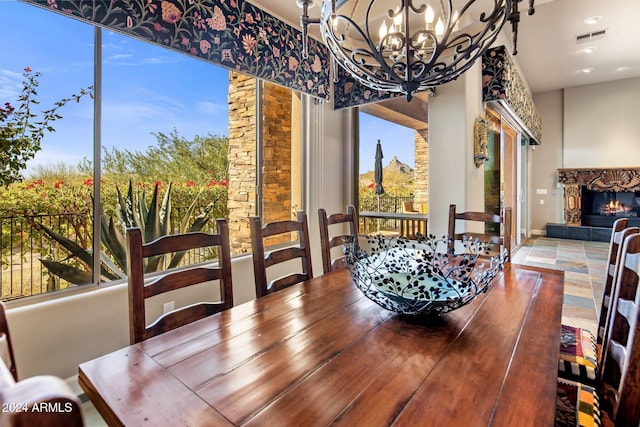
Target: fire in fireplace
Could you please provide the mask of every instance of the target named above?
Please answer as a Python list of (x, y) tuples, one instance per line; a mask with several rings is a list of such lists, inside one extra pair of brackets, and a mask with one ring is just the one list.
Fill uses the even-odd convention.
[(640, 192), (593, 191), (586, 188), (586, 186), (582, 186), (582, 221), (583, 225), (587, 225), (601, 227), (608, 227), (612, 226), (616, 219), (621, 217), (636, 218), (640, 212)]
[(571, 226), (611, 227), (619, 216), (630, 217), (629, 223), (635, 226), (640, 226), (640, 167), (624, 167), (622, 168), (584, 168), (558, 169), (558, 182), (564, 185), (564, 221), (566, 225)]
[(633, 206), (627, 206), (623, 205), (620, 201), (616, 200), (611, 200), (610, 202), (605, 204), (601, 205), (598, 211), (600, 215), (607, 216), (615, 216), (617, 217), (632, 216), (628, 214), (633, 210)]

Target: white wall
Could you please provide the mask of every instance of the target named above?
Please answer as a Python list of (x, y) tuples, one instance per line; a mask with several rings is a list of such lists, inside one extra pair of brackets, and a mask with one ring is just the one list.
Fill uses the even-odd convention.
[[(563, 91), (559, 90), (535, 95), (533, 100), (540, 113), (543, 126), (543, 136), (541, 145), (533, 147), (530, 153), (530, 179), (529, 183), (531, 226), (531, 233), (537, 235), (544, 235), (546, 231), (546, 223), (562, 223), (563, 195), (563, 189), (557, 186), (557, 169), (562, 167), (563, 145)], [(538, 190), (544, 190), (547, 194), (537, 194)]]
[[(63, 297), (47, 297), (37, 300), (9, 302), (7, 312), (20, 378), (43, 374), (56, 375), (65, 378), (76, 375), (79, 364), (128, 345), (129, 341), (128, 322), (128, 300), (126, 284), (117, 284), (93, 290), (68, 293)], [(322, 274), (322, 267), (318, 232), (317, 209), (324, 206), (329, 212), (344, 211), (350, 195), (350, 171), (348, 158), (353, 152), (342, 129), (348, 129), (348, 112), (337, 112), (332, 110), (330, 104), (309, 107), (311, 120), (309, 128), (305, 130), (310, 143), (306, 153), (307, 158), (305, 162), (310, 171), (308, 179), (305, 183), (314, 274)], [(234, 301), (237, 305), (255, 298), (253, 270), (251, 255), (245, 255), (232, 259)], [(165, 299), (157, 299), (151, 310), (160, 311)], [(194, 301), (201, 300), (203, 295), (194, 295)], [(171, 297), (177, 303), (185, 297)]]
[[(640, 145), (637, 140), (640, 133), (640, 121), (637, 116), (640, 106), (640, 77), (598, 84), (581, 86), (551, 92), (535, 94), (533, 99), (541, 115), (543, 130), (541, 145), (532, 152), (531, 196), (532, 216), (532, 230), (543, 234), (547, 223), (563, 223), (562, 205), (563, 201), (563, 188), (557, 189), (557, 168), (640, 167)], [(537, 195), (535, 189), (548, 189), (548, 196)], [(545, 200), (544, 208), (539, 205), (540, 198)]]
[(564, 168), (621, 167), (640, 166), (640, 145), (639, 141), (640, 129), (640, 77), (599, 84), (565, 89), (564, 106)]
[[(126, 282), (61, 297), (49, 298), (41, 302), (14, 307), (9, 304), (7, 316), (18, 366), (20, 379), (42, 374), (56, 375), (65, 378), (75, 375), (79, 364), (129, 344), (128, 299)], [(233, 268), (234, 301), (237, 304), (255, 298), (252, 263), (251, 257), (246, 255), (232, 260)], [(169, 300), (176, 300), (176, 306), (180, 305), (181, 296), (172, 296), (156, 300), (150, 310), (160, 311), (163, 303)], [(194, 295), (193, 301), (205, 299), (200, 295)]]
[(484, 168), (476, 168), (473, 161), (473, 128), (476, 117), (482, 113), (481, 98), (481, 70), (479, 65), (475, 65), (457, 80), (436, 88), (436, 96), (430, 98), (429, 103), (429, 232), (439, 237), (447, 234), (449, 204), (456, 204), (459, 210), (484, 210)]

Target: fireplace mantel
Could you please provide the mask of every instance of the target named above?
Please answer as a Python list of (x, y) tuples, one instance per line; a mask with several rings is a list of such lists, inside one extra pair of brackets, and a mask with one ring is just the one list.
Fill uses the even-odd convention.
[(565, 223), (568, 225), (577, 226), (581, 226), (582, 208), (582, 204), (580, 186), (586, 186), (589, 190), (596, 191), (613, 191), (617, 192), (624, 191), (640, 191), (640, 167), (625, 167), (623, 168), (590, 168), (558, 169), (558, 178), (559, 182), (565, 185), (564, 192), (564, 211)]

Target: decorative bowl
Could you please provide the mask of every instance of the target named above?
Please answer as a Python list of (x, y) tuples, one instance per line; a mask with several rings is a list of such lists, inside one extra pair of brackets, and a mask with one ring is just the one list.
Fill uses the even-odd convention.
[(432, 235), (428, 237), (418, 236), (417, 241), (399, 237), (391, 238), (378, 235), (366, 237), (366, 249), (362, 248), (353, 238), (346, 238), (344, 243), (345, 263), (356, 286), (370, 299), (385, 309), (398, 313), (410, 315), (440, 315), (468, 304), (478, 295), (486, 291), (494, 278), (503, 267), (507, 252), (496, 255), (486, 260), (479, 261), (480, 255), (489, 253), (487, 245), (477, 240), (463, 240), (464, 253), (454, 254), (447, 252), (448, 237), (437, 239)]

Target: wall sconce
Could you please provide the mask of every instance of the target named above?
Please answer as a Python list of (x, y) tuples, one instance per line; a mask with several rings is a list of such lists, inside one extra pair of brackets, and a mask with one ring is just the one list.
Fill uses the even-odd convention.
[(489, 123), (484, 118), (479, 116), (475, 121), (474, 126), (474, 160), (476, 167), (482, 166), (485, 162), (489, 160), (488, 149), (488, 139)]

